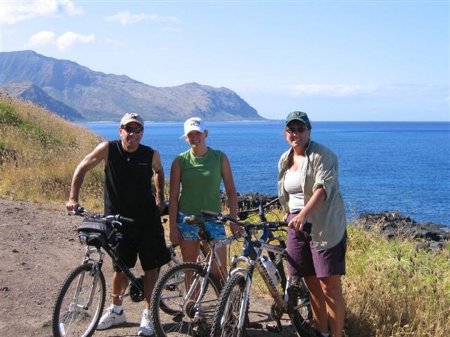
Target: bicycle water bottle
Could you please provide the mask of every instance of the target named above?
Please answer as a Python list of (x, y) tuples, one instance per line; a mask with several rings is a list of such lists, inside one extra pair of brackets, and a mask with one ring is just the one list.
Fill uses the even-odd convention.
[(276, 285), (280, 283), (281, 282), (281, 278), (279, 273), (277, 269), (271, 260), (268, 256), (263, 255), (262, 257), (261, 255), (261, 261), (263, 265), (274, 285)]

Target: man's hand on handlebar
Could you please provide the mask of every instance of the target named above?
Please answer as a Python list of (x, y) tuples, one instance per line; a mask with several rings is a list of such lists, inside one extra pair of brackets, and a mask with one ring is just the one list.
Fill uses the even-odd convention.
[(69, 199), (66, 204), (66, 207), (67, 211), (72, 212), (74, 211), (80, 206), (77, 200), (71, 199)]

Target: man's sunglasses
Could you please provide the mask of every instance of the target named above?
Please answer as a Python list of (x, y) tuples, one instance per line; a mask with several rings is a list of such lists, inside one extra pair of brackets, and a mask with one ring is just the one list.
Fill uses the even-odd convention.
[(140, 126), (134, 127), (126, 125), (122, 128), (128, 133), (140, 133), (144, 130), (143, 126)]
[(297, 127), (289, 126), (290, 127), (286, 127), (286, 131), (290, 134), (298, 133), (302, 133), (309, 129), (305, 126), (301, 126)]

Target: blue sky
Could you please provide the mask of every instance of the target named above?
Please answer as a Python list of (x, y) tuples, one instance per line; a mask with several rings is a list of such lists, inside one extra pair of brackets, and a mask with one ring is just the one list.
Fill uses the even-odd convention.
[(449, 1), (428, 0), (424, 1), (144, 1), (83, 1), (61, 0), (21, 1), (0, 0), (0, 52), (30, 49), (47, 56), (74, 61), (96, 71), (125, 75), (147, 84), (160, 87), (173, 86), (194, 82), (215, 87), (227, 87), (234, 91), (266, 118), (281, 119), (292, 110), (307, 111), (314, 121), (450, 121), (449, 102), (450, 72)]

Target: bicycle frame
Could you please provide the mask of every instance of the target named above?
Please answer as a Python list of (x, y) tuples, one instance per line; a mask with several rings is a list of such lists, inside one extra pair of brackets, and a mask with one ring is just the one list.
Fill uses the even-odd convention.
[[(102, 250), (103, 249), (106, 253), (112, 260), (115, 265), (124, 273), (132, 284), (139, 289), (140, 292), (144, 292), (143, 286), (138, 280), (138, 279), (125, 264), (110, 244), (106, 242), (102, 242), (102, 244), (97, 246), (86, 246), (85, 256), (84, 257), (82, 263), (86, 263), (91, 262), (100, 269), (102, 268), (105, 254)], [(90, 256), (94, 253), (100, 254), (98, 259), (94, 259)], [(117, 229), (113, 227), (113, 231), (117, 231)]]
[[(80, 243), (86, 245), (85, 252), (85, 256), (83, 257), (82, 264), (92, 262), (96, 270), (100, 270), (102, 269), (105, 252), (111, 258), (113, 263), (125, 274), (130, 282), (130, 285), (135, 287), (137, 290), (136, 299), (131, 296), (133, 301), (138, 301), (143, 299), (144, 290), (144, 286), (142, 282), (140, 282), (139, 278), (135, 276), (118, 255), (113, 245), (102, 237), (100, 237), (98, 242), (95, 246), (86, 244), (85, 240), (80, 239)], [(133, 220), (116, 215), (114, 216), (107, 216), (102, 219), (110, 219), (106, 221), (111, 228), (111, 232), (110, 236), (116, 234), (120, 237), (121, 235), (116, 226), (122, 226), (122, 223), (116, 219), (122, 219), (127, 222), (133, 222)], [(99, 215), (92, 214), (83, 208), (81, 208), (73, 214), (85, 216), (87, 218), (99, 218)], [(170, 245), (167, 245), (173, 261), (177, 264), (180, 262), (175, 259), (174, 247)], [(90, 256), (95, 253), (99, 254), (97, 259)], [(102, 250), (103, 247), (104, 253)]]
[[(192, 218), (187, 217), (185, 220), (193, 225), (198, 226), (199, 228), (198, 236), (201, 241), (206, 243), (209, 247), (209, 252), (202, 261), (197, 260), (197, 263), (203, 263), (206, 267), (205, 277), (203, 277), (200, 287), (200, 291), (195, 301), (194, 309), (198, 310), (205, 294), (208, 283), (208, 278), (212, 271), (213, 263), (216, 263), (221, 274), (221, 278), (220, 282), (224, 281), (226, 277), (222, 270), (222, 261), (221, 261), (217, 251), (221, 248), (226, 246), (237, 239), (234, 234), (224, 239), (216, 241), (211, 240), (210, 235), (205, 226), (204, 219)], [(194, 293), (196, 290), (198, 279), (195, 279), (193, 283), (190, 285), (185, 297), (183, 310), (186, 311), (186, 307), (189, 299), (193, 298)]]
[(245, 278), (245, 284), (244, 295), (241, 304), (239, 314), (239, 322), (238, 329), (244, 329), (245, 317), (250, 296), (251, 285), (253, 280), (253, 274), (255, 267), (259, 272), (267, 287), (278, 308), (284, 313), (288, 313), (288, 295), (287, 290), (290, 283), (289, 277), (283, 286), (283, 293), (279, 292), (267, 272), (260, 259), (263, 252), (266, 251), (284, 257), (286, 256), (286, 251), (284, 247), (278, 247), (263, 241), (274, 237), (272, 231), (266, 228), (264, 228), (262, 236), (259, 240), (252, 240), (250, 233), (245, 236), (245, 241), (242, 255), (238, 257), (233, 257), (232, 261), (232, 265), (235, 265), (240, 262), (247, 264), (246, 268), (239, 267), (232, 270), (231, 269), (230, 276), (236, 273), (241, 273)]

